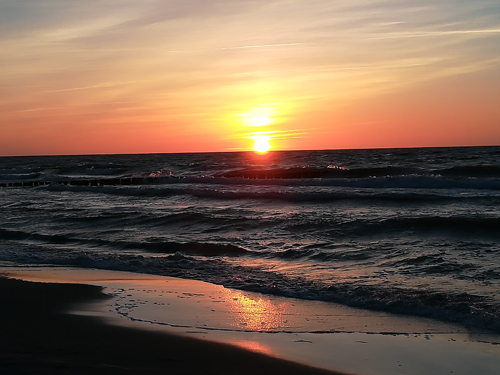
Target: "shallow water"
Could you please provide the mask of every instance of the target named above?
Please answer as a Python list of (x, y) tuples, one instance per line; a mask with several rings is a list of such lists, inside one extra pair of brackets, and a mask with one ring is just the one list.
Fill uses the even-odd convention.
[(235, 288), (292, 297), (335, 302), (378, 310), (432, 317), (474, 328), (488, 328), (500, 333), (500, 147), (273, 152), (266, 155), (238, 153), (74, 156), (0, 158), (0, 261), (27, 264), (53, 264), (121, 270), (198, 279)]

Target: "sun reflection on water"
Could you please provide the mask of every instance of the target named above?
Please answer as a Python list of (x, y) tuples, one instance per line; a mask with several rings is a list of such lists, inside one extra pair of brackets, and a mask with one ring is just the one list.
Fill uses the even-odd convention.
[(236, 319), (235, 325), (240, 329), (252, 331), (273, 331), (286, 328), (288, 321), (287, 313), (289, 308), (288, 304), (284, 303), (280, 304), (274, 304), (271, 300), (261, 298), (257, 299), (249, 298), (243, 293), (235, 290), (225, 289), (226, 299)]

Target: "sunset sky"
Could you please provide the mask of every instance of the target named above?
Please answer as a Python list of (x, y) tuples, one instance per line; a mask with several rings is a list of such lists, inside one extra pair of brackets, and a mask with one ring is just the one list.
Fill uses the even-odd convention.
[(496, 0), (385, 1), (379, 0), (289, 0), (285, 1), (201, 0), (84, 0), (0, 0), (0, 155), (86, 154), (224, 151), (249, 150), (255, 141), (267, 139), (274, 149), (326, 149), (481, 145), (500, 145), (500, 2)]

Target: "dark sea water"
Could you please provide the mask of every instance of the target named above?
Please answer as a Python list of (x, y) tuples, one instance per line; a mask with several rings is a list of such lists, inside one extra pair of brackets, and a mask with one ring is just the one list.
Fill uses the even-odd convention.
[(488, 329), (500, 333), (500, 147), (475, 147), (471, 148), (444, 148), (273, 152), (263, 156), (250, 153), (220, 153), (29, 157), (0, 157), (0, 262), (27, 265), (64, 265), (136, 272), (196, 279), (235, 288), (298, 298), (336, 302), (348, 305), (403, 314), (425, 316), (458, 323), (473, 329)]

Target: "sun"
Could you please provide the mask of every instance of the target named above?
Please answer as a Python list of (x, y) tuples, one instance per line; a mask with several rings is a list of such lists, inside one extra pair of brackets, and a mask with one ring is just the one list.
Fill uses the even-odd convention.
[(258, 153), (260, 154), (264, 154), (268, 152), (271, 148), (271, 146), (269, 143), (269, 136), (261, 135), (254, 137), (255, 141), (253, 146), (253, 150)]

